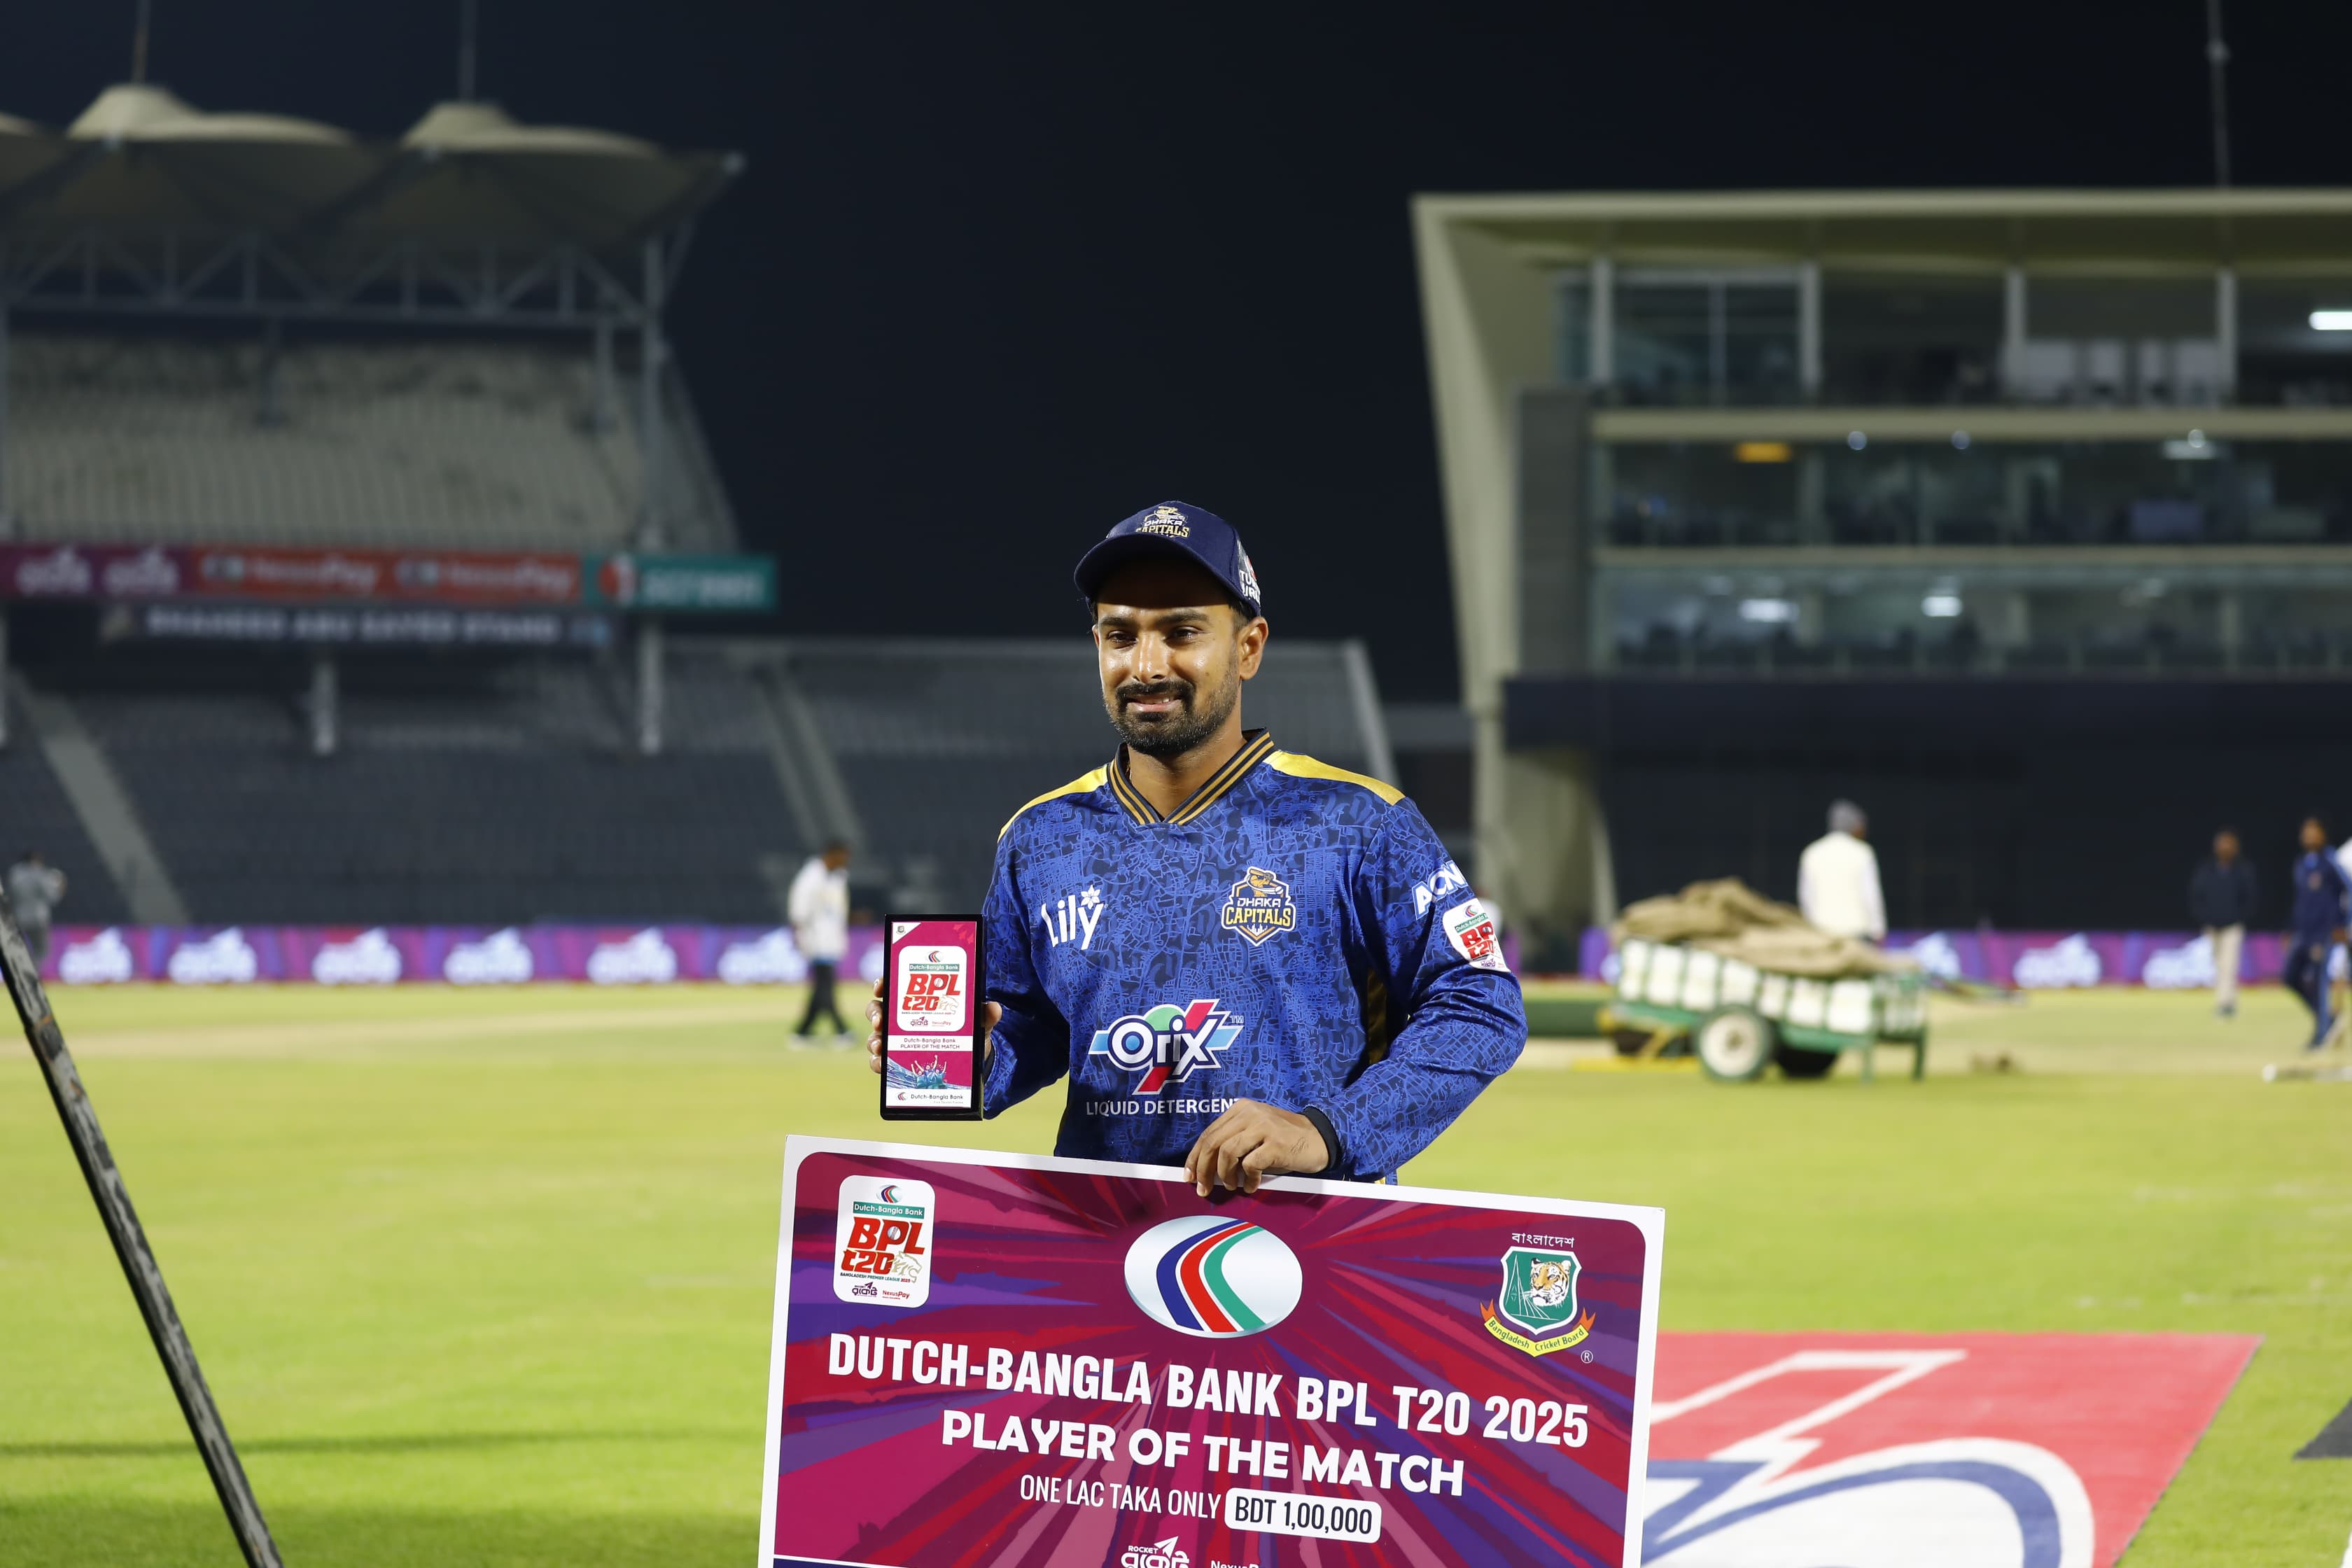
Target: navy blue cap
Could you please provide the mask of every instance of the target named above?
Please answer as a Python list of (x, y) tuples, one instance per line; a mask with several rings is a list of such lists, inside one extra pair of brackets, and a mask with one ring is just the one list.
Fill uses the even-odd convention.
[(1168, 553), (1188, 557), (1207, 569), (1234, 596), (1244, 602), (1254, 615), (1262, 614), (1262, 598), (1256, 574), (1236, 531), (1221, 518), (1199, 507), (1172, 501), (1148, 508), (1122, 521), (1081, 558), (1073, 577), (1083, 597), (1092, 605), (1102, 583), (1117, 566), (1139, 556)]

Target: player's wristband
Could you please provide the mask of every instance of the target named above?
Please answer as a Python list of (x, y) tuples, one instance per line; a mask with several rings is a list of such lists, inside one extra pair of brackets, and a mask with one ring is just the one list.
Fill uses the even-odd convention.
[(1326, 1166), (1320, 1171), (1300, 1173), (1321, 1177), (1336, 1177), (1341, 1169), (1342, 1162), (1340, 1141), (1328, 1114), (1318, 1108), (1309, 1106), (1302, 1113), (1315, 1128), (1325, 1143), (1329, 1157)]

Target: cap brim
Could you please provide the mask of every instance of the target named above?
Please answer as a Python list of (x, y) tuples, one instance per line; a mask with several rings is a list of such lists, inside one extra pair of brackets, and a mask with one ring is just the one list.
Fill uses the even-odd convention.
[(1102, 583), (1119, 566), (1136, 559), (1149, 557), (1179, 558), (1201, 568), (1226, 595), (1250, 602), (1196, 551), (1181, 541), (1147, 534), (1126, 534), (1100, 541), (1082, 557), (1074, 573), (1074, 582), (1084, 599), (1093, 602)]

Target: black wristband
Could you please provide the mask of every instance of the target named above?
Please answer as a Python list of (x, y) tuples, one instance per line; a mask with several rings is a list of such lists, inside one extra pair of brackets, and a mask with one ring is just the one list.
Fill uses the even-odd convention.
[(1328, 1114), (1318, 1108), (1308, 1107), (1302, 1113), (1315, 1128), (1324, 1142), (1329, 1156), (1328, 1163), (1321, 1171), (1301, 1173), (1320, 1177), (1335, 1177), (1342, 1168), (1342, 1155), (1340, 1141)]

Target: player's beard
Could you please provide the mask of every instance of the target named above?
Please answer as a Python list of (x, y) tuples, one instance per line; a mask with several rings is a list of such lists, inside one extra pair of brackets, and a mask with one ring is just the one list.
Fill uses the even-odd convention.
[[(1173, 678), (1155, 682), (1127, 682), (1116, 689), (1107, 707), (1115, 728), (1131, 749), (1166, 763), (1193, 751), (1219, 733), (1238, 703), (1241, 684), (1236, 668), (1228, 665), (1221, 680), (1204, 690), (1191, 682)], [(1178, 700), (1177, 710), (1164, 717), (1146, 720), (1129, 713), (1129, 702), (1171, 696)]]

